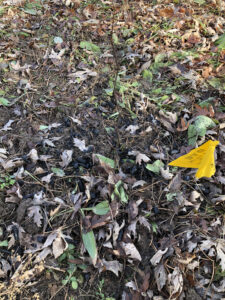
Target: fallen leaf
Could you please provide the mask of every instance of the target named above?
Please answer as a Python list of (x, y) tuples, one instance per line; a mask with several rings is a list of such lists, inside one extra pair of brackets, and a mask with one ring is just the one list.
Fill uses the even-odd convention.
[(160, 170), (160, 172), (162, 176), (165, 180), (169, 180), (173, 178), (174, 174), (173, 174), (169, 172), (169, 168), (165, 169), (161, 167)]
[(54, 174), (55, 173), (51, 173), (41, 178), (42, 183), (43, 182), (50, 183), (51, 179)]
[(68, 245), (63, 236), (61, 232), (61, 230), (57, 230), (57, 236), (54, 240), (52, 244), (52, 249), (54, 257), (57, 258), (68, 248)]
[(128, 130), (131, 134), (135, 134), (136, 132), (139, 128), (139, 126), (137, 125), (129, 125), (126, 129), (127, 132)]
[(8, 131), (13, 129), (10, 127), (13, 122), (15, 122), (15, 120), (9, 120), (4, 126), (1, 130), (0, 128), (0, 131)]
[(77, 138), (74, 138), (73, 140), (74, 146), (78, 148), (83, 152), (83, 151), (87, 151), (88, 149), (89, 148), (85, 146), (85, 140), (81, 140)]
[(38, 154), (36, 149), (32, 149), (28, 154), (27, 156), (30, 157), (31, 161), (32, 159), (32, 162), (36, 163), (38, 159), (39, 159)]
[(63, 168), (69, 165), (69, 164), (72, 160), (73, 150), (64, 150), (61, 156), (60, 156), (62, 160), (63, 161), (59, 163), (62, 168), (63, 166)]
[(181, 121), (180, 126), (177, 127), (177, 131), (183, 132), (183, 131), (187, 130), (189, 126), (189, 122), (185, 123), (187, 122), (183, 119), (185, 118), (181, 118)]
[(123, 268), (123, 265), (121, 264), (116, 260), (111, 261), (107, 261), (104, 259), (102, 259), (103, 267), (104, 269), (101, 269), (101, 271), (105, 269), (106, 270), (109, 271), (113, 272), (116, 276), (119, 276), (119, 272), (122, 272)]
[(155, 254), (150, 260), (151, 264), (154, 266), (156, 266), (160, 261), (162, 257), (168, 250), (168, 248), (165, 248), (165, 250), (158, 250)]
[(28, 208), (28, 215), (31, 219), (33, 216), (34, 223), (39, 227), (41, 227), (42, 221), (41, 221), (43, 218), (41, 212), (41, 207), (39, 206), (32, 206)]
[(159, 264), (155, 267), (154, 271), (154, 275), (158, 289), (158, 291), (161, 291), (164, 286), (165, 286), (167, 279), (167, 274), (164, 266), (161, 262), (161, 264)]
[(153, 172), (154, 173), (158, 174), (160, 173), (160, 169), (164, 167), (164, 163), (162, 161), (158, 160), (157, 160), (152, 164), (148, 164), (146, 165), (146, 169), (147, 169)]
[(97, 261), (98, 254), (97, 249), (95, 238), (93, 231), (90, 231), (86, 233), (84, 232), (82, 232), (82, 238), (84, 245), (84, 246), (91, 258), (92, 259), (93, 265), (95, 265)]
[(168, 288), (170, 296), (169, 300), (170, 299), (177, 299), (177, 298), (181, 293), (183, 289), (183, 276), (179, 268), (180, 267), (175, 267), (172, 273), (168, 275)]
[(140, 254), (136, 247), (135, 247), (133, 243), (129, 243), (121, 242), (121, 246), (125, 252), (128, 257), (133, 259), (136, 260), (141, 261), (142, 259)]

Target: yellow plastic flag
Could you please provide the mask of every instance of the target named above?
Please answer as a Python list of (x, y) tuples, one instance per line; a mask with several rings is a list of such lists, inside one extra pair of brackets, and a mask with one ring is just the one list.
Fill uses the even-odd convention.
[(173, 161), (169, 163), (170, 166), (174, 166), (188, 168), (197, 168), (198, 170), (196, 174), (195, 175), (196, 178), (206, 177), (210, 177), (215, 174), (216, 168), (215, 170), (215, 165), (214, 154), (215, 148), (219, 143), (219, 141), (214, 141), (210, 140), (205, 143), (199, 147), (190, 151), (188, 154), (184, 155)]

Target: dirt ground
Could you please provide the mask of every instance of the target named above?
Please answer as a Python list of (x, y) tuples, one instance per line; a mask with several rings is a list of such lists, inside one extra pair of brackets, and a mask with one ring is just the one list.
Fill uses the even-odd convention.
[[(144, 1), (109, 1), (8, 0), (0, 2), (0, 299), (65, 299), (134, 300), (193, 299), (223, 299), (225, 295), (225, 244), (224, 240), (225, 160), (225, 35), (225, 6), (223, 1), (204, 0)], [(196, 165), (187, 169), (168, 166), (168, 163), (210, 140), (219, 142), (218, 147), (209, 149), (204, 159), (209, 176), (196, 179)]]

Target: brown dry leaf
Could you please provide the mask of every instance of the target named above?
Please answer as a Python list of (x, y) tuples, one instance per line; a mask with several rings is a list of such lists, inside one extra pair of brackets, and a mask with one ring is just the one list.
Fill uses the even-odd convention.
[(34, 223), (39, 227), (41, 227), (42, 221), (40, 221), (44, 218), (43, 217), (41, 213), (41, 207), (37, 205), (38, 206), (32, 206), (28, 208), (28, 215), (31, 219), (33, 216)]
[(133, 243), (129, 243), (121, 242), (121, 246), (122, 248), (125, 252), (128, 257), (135, 260), (141, 261), (142, 259), (140, 254), (136, 247), (135, 247)]
[(151, 231), (151, 226), (147, 219), (143, 216), (139, 216), (138, 220), (140, 224), (146, 228), (150, 231)]
[(136, 201), (132, 200), (130, 202), (129, 200), (128, 207), (128, 212), (129, 220), (134, 220), (138, 214), (138, 207)]
[(57, 232), (57, 236), (55, 240), (53, 241), (52, 248), (53, 254), (55, 258), (58, 258), (68, 247), (68, 245), (66, 241), (61, 232), (61, 230), (58, 230)]
[(129, 151), (128, 154), (129, 155), (135, 156), (136, 158), (136, 163), (140, 165), (142, 162), (142, 161), (145, 162), (149, 162), (150, 160), (150, 158), (146, 155), (142, 153), (138, 152), (140, 151), (132, 150), (134, 151)]
[(174, 174), (173, 174), (169, 172), (169, 168), (165, 169), (161, 167), (160, 170), (160, 172), (162, 176), (165, 180), (169, 180), (173, 178)]
[(120, 271), (121, 273), (123, 269), (123, 265), (121, 264), (116, 260), (111, 261), (107, 261), (104, 259), (102, 259), (103, 266), (100, 270), (100, 272), (105, 271), (105, 270), (113, 272), (117, 277), (119, 274)]
[(167, 273), (165, 268), (163, 264), (161, 263), (157, 265), (154, 270), (154, 275), (156, 282), (158, 290), (159, 291), (161, 291), (164, 286), (165, 286), (167, 279)]
[(202, 107), (197, 104), (195, 104), (195, 105), (197, 112), (194, 114), (197, 116), (202, 115), (207, 116), (212, 118), (212, 116), (213, 118), (215, 113), (213, 108), (211, 104), (209, 107), (210, 108), (204, 107)]
[(15, 120), (10, 120), (3, 126), (4, 127), (0, 129), (0, 131), (7, 131), (12, 130), (11, 125), (14, 121), (15, 123)]
[(113, 245), (116, 245), (117, 242), (116, 242), (118, 238), (120, 230), (125, 226), (125, 220), (123, 220), (123, 221), (120, 226), (116, 221), (114, 221), (113, 226)]
[(206, 66), (208, 67), (204, 67), (202, 71), (202, 77), (206, 79), (210, 76), (212, 71), (212, 67), (210, 66)]
[(51, 173), (41, 178), (41, 181), (46, 183), (50, 183), (51, 179), (54, 174), (55, 173)]
[(80, 149), (80, 151), (84, 152), (90, 150), (88, 149), (92, 146), (85, 146), (85, 140), (81, 140), (77, 138), (74, 138), (73, 140), (74, 146)]
[(145, 185), (147, 182), (143, 180), (139, 180), (137, 181), (132, 185), (132, 189), (134, 189), (136, 187)]
[(176, 113), (168, 112), (163, 112), (161, 109), (159, 112), (159, 116), (156, 117), (156, 119), (160, 121), (170, 132), (174, 132), (174, 129), (171, 124), (175, 124), (177, 120), (177, 115)]
[(73, 150), (64, 150), (61, 156), (60, 157), (62, 160), (63, 161), (59, 163), (62, 168), (63, 166), (63, 168), (69, 165), (69, 164), (72, 160)]
[(189, 122), (186, 122), (184, 118), (181, 118), (181, 121), (179, 126), (178, 124), (177, 131), (178, 131), (182, 132), (187, 130), (189, 126)]
[(166, 7), (164, 8), (159, 10), (159, 15), (162, 17), (170, 18), (174, 16), (174, 9), (171, 7)]
[(167, 286), (170, 296), (169, 300), (170, 299), (178, 299), (178, 298), (181, 293), (183, 289), (183, 276), (179, 268), (180, 267), (175, 267), (173, 271), (173, 273), (168, 275), (168, 288)]
[(97, 15), (97, 11), (96, 7), (92, 4), (87, 5), (83, 10), (83, 13), (86, 18), (89, 19), (95, 19)]
[(215, 197), (211, 199), (211, 202), (215, 204), (217, 204), (225, 201), (225, 195), (220, 195), (222, 196)]
[(8, 171), (12, 171), (14, 168), (22, 166), (24, 163), (24, 162), (21, 158), (17, 158), (10, 160), (6, 161), (0, 158), (0, 163), (4, 169)]
[(199, 33), (197, 32), (193, 32), (195, 33), (191, 33), (187, 38), (188, 43), (192, 44), (196, 44), (200, 43), (201, 39), (201, 37)]
[(4, 154), (8, 154), (7, 150), (3, 148), (0, 148), (0, 158), (6, 159), (8, 157)]
[(32, 149), (32, 151), (31, 149), (27, 156), (31, 159), (33, 163), (36, 163), (38, 159), (39, 159), (38, 154), (36, 149)]
[(179, 172), (171, 181), (168, 186), (168, 188), (171, 192), (174, 191), (178, 191), (180, 190), (181, 182), (181, 172)]
[(165, 250), (158, 250), (155, 254), (150, 260), (151, 264), (154, 266), (155, 266), (159, 263), (162, 258), (162, 257), (168, 250), (168, 248), (165, 248)]

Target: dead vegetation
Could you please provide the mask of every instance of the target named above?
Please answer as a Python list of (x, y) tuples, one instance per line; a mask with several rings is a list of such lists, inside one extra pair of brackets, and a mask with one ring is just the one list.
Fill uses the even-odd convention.
[[(96, 299), (102, 300), (125, 299), (222, 299), (225, 295), (225, 244), (224, 240), (225, 160), (225, 136), (224, 132), (225, 106), (225, 6), (223, 1), (206, 0), (142, 1), (56, 1), (32, 1), (4, 0), (0, 2), (0, 213), (0, 299)], [(195, 170), (169, 167), (168, 163), (209, 140), (216, 140), (220, 142), (216, 149), (216, 171), (214, 176), (197, 180), (194, 176)]]

